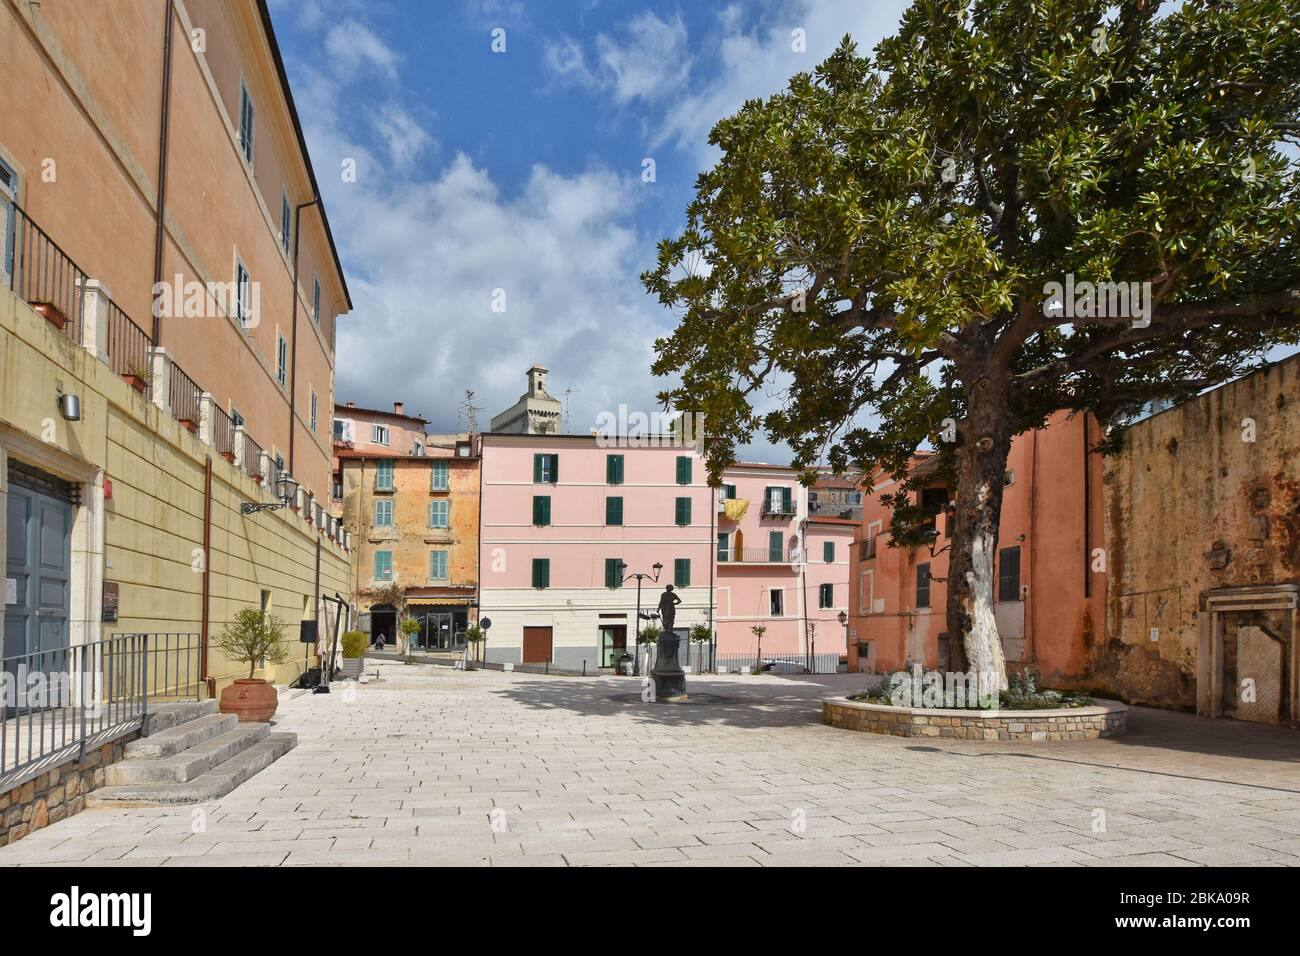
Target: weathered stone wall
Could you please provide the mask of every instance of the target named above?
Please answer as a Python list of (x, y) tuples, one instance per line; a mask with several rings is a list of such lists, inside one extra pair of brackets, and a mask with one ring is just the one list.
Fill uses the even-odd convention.
[(953, 710), (925, 710), (862, 703), (841, 698), (823, 699), (823, 723), (833, 727), (895, 736), (1000, 741), (1055, 741), (1092, 739), (1125, 733), (1127, 710), (1123, 705), (1111, 704), (1069, 709), (1032, 711), (1007, 711), (996, 714)]
[(86, 794), (104, 785), (105, 767), (122, 759), (126, 744), (139, 734), (134, 733), (89, 750), (82, 759), (63, 764), (5, 793), (0, 793), (0, 847), (13, 843), (32, 832), (82, 811), (86, 804)]
[(1133, 425), (1122, 434), (1122, 451), (1104, 462), (1105, 536), (1109, 581), (1105, 627), (1089, 647), (1089, 688), (1132, 702), (1185, 709), (1195, 707), (1200, 597), (1206, 589), (1254, 584), (1300, 582), (1300, 355)]

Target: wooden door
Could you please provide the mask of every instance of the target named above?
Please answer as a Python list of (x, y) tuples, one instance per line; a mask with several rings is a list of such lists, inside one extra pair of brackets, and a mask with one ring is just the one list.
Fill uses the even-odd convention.
[(523, 627), (523, 638), (522, 663), (529, 664), (548, 663), (552, 660), (553, 640), (553, 628), (549, 626), (543, 627)]

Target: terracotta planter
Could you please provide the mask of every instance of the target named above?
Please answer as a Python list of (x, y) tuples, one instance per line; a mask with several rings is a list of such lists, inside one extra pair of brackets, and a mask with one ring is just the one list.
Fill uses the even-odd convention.
[(143, 378), (133, 374), (128, 373), (121, 376), (132, 388), (141, 393), (144, 393), (148, 385)]
[(273, 685), (262, 679), (236, 679), (233, 684), (224, 689), (220, 697), (219, 708), (222, 713), (237, 715), (241, 722), (266, 722), (275, 714), (278, 704), (278, 693)]
[(68, 319), (57, 307), (50, 303), (39, 302), (32, 304), (33, 309), (40, 314), (51, 324), (61, 330), (66, 326)]
[(233, 452), (222, 452), (221, 457), (231, 464), (233, 464), (235, 460), (235, 456)]
[(197, 434), (199, 428), (198, 423), (188, 419), (180, 419), (180, 424), (192, 433)]

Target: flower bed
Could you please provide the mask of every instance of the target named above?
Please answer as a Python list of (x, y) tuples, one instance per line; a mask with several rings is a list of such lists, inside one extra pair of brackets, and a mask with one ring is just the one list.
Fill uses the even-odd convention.
[(823, 698), (823, 723), (833, 727), (902, 737), (1002, 741), (1052, 741), (1093, 739), (1121, 734), (1126, 730), (1127, 707), (1120, 702), (1096, 701), (1092, 705), (1051, 709), (1017, 710), (993, 709), (985, 710), (906, 707), (857, 701), (845, 697)]

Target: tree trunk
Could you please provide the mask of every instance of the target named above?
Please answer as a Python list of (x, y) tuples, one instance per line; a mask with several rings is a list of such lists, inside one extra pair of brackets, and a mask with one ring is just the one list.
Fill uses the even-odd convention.
[(984, 376), (967, 387), (968, 418), (957, 449), (957, 483), (948, 577), (946, 614), (950, 653), (949, 668), (955, 671), (973, 670), (979, 675), (981, 692), (989, 681), (1000, 690), (1007, 687), (1005, 660), (994, 613), (995, 563), (1006, 466), (1011, 441), (1009, 408), (1003, 390)]

